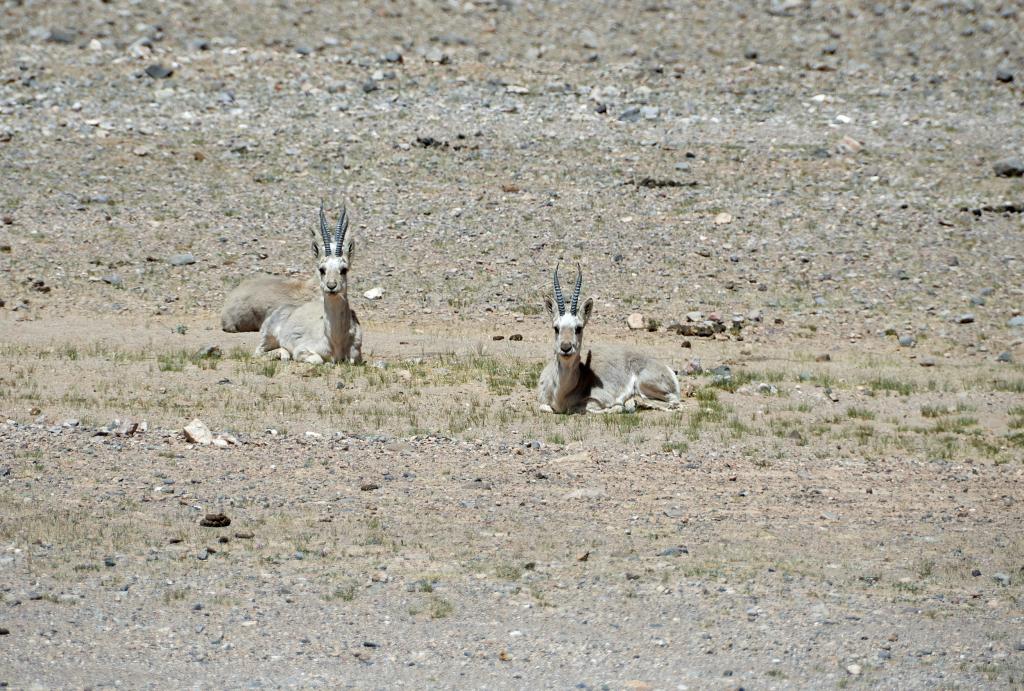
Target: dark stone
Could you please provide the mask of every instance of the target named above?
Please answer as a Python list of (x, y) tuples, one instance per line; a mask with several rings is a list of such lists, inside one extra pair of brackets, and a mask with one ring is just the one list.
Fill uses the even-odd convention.
[(57, 29), (51, 29), (47, 38), (49, 42), (61, 44), (70, 44), (74, 42), (76, 37), (76, 32), (72, 31)]
[(168, 78), (174, 74), (174, 70), (161, 64), (157, 63), (149, 66), (144, 70), (149, 77), (156, 79), (164, 79)]
[(200, 527), (211, 527), (215, 528), (226, 527), (231, 524), (231, 519), (222, 513), (208, 513), (200, 522)]
[(1004, 83), (1009, 83), (1014, 81), (1015, 76), (1012, 70), (1006, 67), (1001, 67), (996, 70), (995, 77), (997, 81)]
[(618, 120), (622, 122), (637, 122), (641, 116), (640, 108), (636, 107), (629, 107), (619, 115)]
[(1017, 157), (1010, 157), (993, 163), (993, 170), (997, 177), (1019, 177), (1024, 176), (1024, 159)]

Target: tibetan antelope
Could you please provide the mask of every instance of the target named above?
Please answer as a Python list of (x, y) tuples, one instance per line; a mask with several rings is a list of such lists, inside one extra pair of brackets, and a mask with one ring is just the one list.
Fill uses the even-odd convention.
[(277, 307), (283, 304), (301, 304), (314, 296), (319, 287), (319, 282), (316, 278), (302, 279), (266, 275), (262, 275), (244, 280), (226, 296), (221, 315), (222, 330), (226, 332), (258, 332), (266, 317)]
[(570, 413), (598, 413), (631, 412), (637, 408), (675, 409), (680, 403), (680, 386), (673, 370), (653, 358), (628, 350), (617, 350), (593, 352), (589, 348), (583, 359), (583, 331), (593, 311), (593, 299), (589, 298), (582, 304), (582, 313), (578, 310), (583, 270), (578, 266), (578, 273), (568, 312), (562, 295), (557, 265), (553, 277), (554, 297), (545, 297), (545, 304), (554, 332), (554, 357), (541, 373), (538, 389), (541, 412)]
[(312, 247), (318, 270), (321, 298), (298, 304), (284, 304), (274, 309), (262, 324), (260, 331), (260, 343), (256, 350), (256, 355), (264, 354), (284, 360), (292, 359), (313, 364), (328, 362), (357, 364), (361, 362), (362, 331), (357, 318), (349, 306), (347, 291), (347, 277), (352, 251), (352, 237), (347, 235), (348, 219), (346, 208), (342, 206), (340, 219), (332, 237), (325, 216), (322, 201), (319, 213), (319, 225), (323, 248), (322, 252), (314, 230)]

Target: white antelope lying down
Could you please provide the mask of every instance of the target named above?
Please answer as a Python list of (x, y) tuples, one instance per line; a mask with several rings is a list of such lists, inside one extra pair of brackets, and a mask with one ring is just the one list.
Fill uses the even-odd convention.
[(352, 248), (351, 236), (346, 237), (348, 222), (346, 210), (342, 207), (340, 219), (332, 239), (321, 204), (319, 219), (323, 248), (323, 255), (314, 231), (312, 246), (318, 269), (321, 298), (300, 304), (284, 304), (274, 309), (260, 327), (260, 343), (256, 350), (256, 355), (266, 354), (284, 360), (292, 359), (313, 364), (346, 362), (357, 364), (361, 362), (362, 333), (356, 314), (350, 309), (347, 294), (347, 277)]
[(593, 312), (593, 298), (587, 299), (583, 305), (582, 317), (577, 311), (582, 281), (582, 270), (578, 266), (578, 274), (568, 313), (565, 308), (556, 266), (554, 277), (554, 299), (546, 296), (545, 305), (551, 318), (555, 337), (554, 358), (545, 368), (540, 377), (538, 391), (541, 412), (588, 413), (630, 412), (638, 408), (675, 409), (680, 403), (680, 388), (675, 373), (667, 366), (650, 357), (628, 350), (612, 350), (593, 353), (588, 349), (585, 359), (581, 359), (584, 328)]
[(306, 301), (314, 296), (319, 287), (319, 282), (316, 278), (302, 279), (265, 275), (249, 278), (242, 282), (227, 295), (221, 314), (222, 330), (226, 332), (240, 332), (259, 331), (266, 317), (277, 307), (283, 304), (298, 304)]

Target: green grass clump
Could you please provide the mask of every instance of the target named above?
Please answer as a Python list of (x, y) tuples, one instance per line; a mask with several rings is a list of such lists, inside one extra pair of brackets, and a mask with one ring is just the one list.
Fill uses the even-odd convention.
[(846, 413), (849, 418), (856, 419), (871, 420), (875, 419), (875, 413), (865, 408), (857, 407), (854, 406), (847, 409)]
[(867, 384), (870, 389), (875, 392), (882, 391), (893, 392), (903, 396), (908, 396), (912, 394), (915, 389), (914, 385), (910, 382), (901, 381), (890, 377), (877, 377), (871, 380)]

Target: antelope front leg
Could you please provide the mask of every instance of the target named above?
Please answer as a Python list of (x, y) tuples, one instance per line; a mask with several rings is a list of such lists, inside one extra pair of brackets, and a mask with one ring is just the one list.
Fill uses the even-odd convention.
[(586, 410), (587, 413), (598, 414), (611, 414), (627, 412), (626, 408), (622, 403), (617, 403), (609, 407), (600, 407), (600, 405), (592, 402), (587, 405)]
[(324, 360), (322, 356), (317, 353), (311, 352), (303, 355), (296, 359), (303, 362), (316, 365), (323, 364)]
[(553, 413), (555, 412), (551, 406), (547, 404), (539, 404), (538, 411), (542, 413)]
[(284, 348), (278, 348), (264, 351), (263, 349), (258, 348), (255, 354), (257, 356), (262, 356), (272, 360), (277, 359), (284, 361), (287, 361), (291, 359), (290, 353)]

